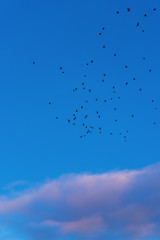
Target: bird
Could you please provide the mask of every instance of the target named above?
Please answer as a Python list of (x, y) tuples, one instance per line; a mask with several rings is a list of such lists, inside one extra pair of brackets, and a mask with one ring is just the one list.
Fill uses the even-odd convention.
[(91, 63), (93, 63), (93, 60), (91, 60)]
[(140, 24), (138, 21), (136, 26), (138, 27)]
[(136, 78), (133, 78), (133, 80), (136, 80)]
[(33, 64), (35, 64), (35, 61), (33, 61)]
[(101, 35), (101, 32), (98, 34)]
[(145, 17), (148, 15), (145, 13), (144, 16)]
[(119, 11), (117, 11), (117, 14), (119, 14)]
[(131, 9), (129, 8), (127, 8), (127, 10), (129, 13)]
[(101, 81), (104, 82), (104, 79)]
[(144, 32), (144, 30), (141, 31)]
[(126, 68), (128, 68), (127, 64), (125, 67)]
[(116, 56), (116, 53), (114, 53), (114, 56)]
[(107, 46), (103, 45), (103, 49), (104, 48)]
[(49, 106), (51, 103), (52, 102), (49, 102)]
[(126, 82), (126, 85), (128, 85), (128, 82)]
[(153, 11), (156, 11), (156, 8), (154, 8)]
[(60, 70), (62, 70), (62, 67), (60, 67)]
[(68, 123), (70, 123), (70, 119), (68, 119)]
[(103, 27), (102, 30), (105, 30), (105, 27)]

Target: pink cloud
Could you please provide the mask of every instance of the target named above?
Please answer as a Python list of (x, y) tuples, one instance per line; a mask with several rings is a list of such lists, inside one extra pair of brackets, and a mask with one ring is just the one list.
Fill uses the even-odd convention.
[(61, 231), (64, 235), (72, 233), (77, 233), (81, 235), (82, 234), (88, 235), (93, 233), (98, 232), (104, 231), (107, 227), (103, 222), (102, 218), (99, 216), (92, 216), (92, 217), (81, 219), (77, 221), (60, 222), (56, 222), (51, 220), (47, 220), (42, 223), (42, 225), (50, 227), (60, 227)]
[[(15, 197), (0, 197), (0, 220), (4, 222), (7, 217), (13, 219), (6, 224), (12, 224), (18, 228), (20, 227), (13, 221), (18, 218), (26, 222), (26, 228), (21, 225), (22, 231), (27, 231), (31, 234), (35, 232), (34, 239), (38, 236), (39, 232), (43, 232), (43, 237), (47, 233), (51, 232), (50, 237), (55, 233), (58, 240), (61, 236), (76, 235), (82, 235), (88, 238), (94, 234), (95, 236), (101, 233), (106, 234), (116, 233), (121, 236), (128, 235), (131, 239), (133, 235), (142, 238), (150, 236), (159, 235), (160, 223), (160, 165), (158, 164), (139, 170), (133, 170), (104, 173), (105, 174), (84, 174), (64, 176), (56, 180), (43, 184), (38, 187), (15, 193)], [(49, 239), (48, 234), (46, 239)]]

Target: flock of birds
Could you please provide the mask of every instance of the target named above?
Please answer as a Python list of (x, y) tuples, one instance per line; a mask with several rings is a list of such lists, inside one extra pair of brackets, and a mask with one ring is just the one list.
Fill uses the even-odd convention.
[[(77, 125), (78, 125), (76, 122), (80, 114), (81, 119), (80, 123), (83, 128), (83, 134), (79, 136), (81, 137), (79, 138), (84, 138), (96, 131), (98, 134), (102, 134), (103, 131), (101, 126), (96, 126), (92, 124), (93, 122), (91, 118), (91, 121), (88, 121), (88, 117), (89, 117), (88, 113), (84, 113), (83, 108), (86, 112), (86, 105), (87, 105), (89, 100), (88, 100), (91, 95), (90, 94), (93, 90), (91, 88), (87, 88), (87, 75), (85, 72), (84, 77), (85, 80), (80, 84), (82, 84), (81, 88), (74, 87), (73, 91), (72, 89), (73, 93), (80, 92), (80, 90), (84, 91), (89, 93), (89, 95), (80, 107), (75, 109), (74, 113), (67, 119), (66, 120), (68, 124)], [(113, 84), (112, 89), (113, 96), (109, 98), (105, 99), (102, 100), (97, 97), (94, 98), (95, 103), (101, 101), (105, 103), (109, 102), (108, 101), (112, 102), (115, 95), (117, 99), (121, 99), (121, 97), (120, 96), (116, 96), (116, 89), (117, 91), (115, 84), (114, 86)], [(126, 130), (122, 132), (117, 133), (123, 138), (124, 142), (127, 142), (127, 135), (130, 131)], [(95, 116), (99, 119), (101, 119), (101, 112), (99, 109), (95, 109)], [(97, 34), (101, 37), (102, 36), (104, 31), (105, 31), (105, 27), (102, 27), (101, 31)], [(104, 84), (106, 79), (106, 73), (103, 73), (103, 77), (101, 81), (103, 85)], [(92, 58), (91, 61), (84, 64), (88, 67), (90, 64), (94, 64), (94, 60)], [(62, 65), (61, 67), (60, 65), (59, 70), (61, 74), (64, 74), (64, 71)], [(130, 118), (134, 119), (135, 118), (135, 114), (133, 112), (130, 116)], [(140, 26), (140, 22), (138, 22), (134, 25), (138, 28)], [(131, 12), (131, 8), (126, 8), (127, 12)], [(140, 86), (138, 90), (137, 91), (142, 92), (142, 88)], [(116, 122), (117, 124), (118, 120), (116, 117), (114, 120), (115, 124)], [(154, 99), (151, 100), (152, 104), (156, 103)], [(151, 74), (152, 70), (153, 69), (149, 68), (148, 70)], [(126, 87), (129, 83), (130, 82), (126, 81), (125, 83)], [(117, 107), (114, 107), (112, 110), (117, 111)], [(114, 132), (110, 131), (109, 133), (112, 137), (113, 133)], [(146, 18), (148, 14), (144, 13), (144, 17)], [(105, 43), (104, 45), (103, 43), (102, 48), (106, 48)], [(142, 60), (145, 61), (147, 57), (143, 57)], [(127, 69), (129, 65), (125, 65), (124, 68)], [(117, 9), (116, 14), (120, 14), (120, 10), (119, 12)], [(117, 54), (116, 52), (113, 54), (115, 58)], [(154, 107), (155, 110), (158, 110), (158, 107)], [(154, 12), (158, 9), (154, 8), (153, 10)], [(133, 77), (133, 81), (137, 80), (135, 79), (137, 78)], [(49, 101), (49, 105), (53, 104), (51, 103), (53, 102)], [(56, 117), (57, 121), (59, 118), (57, 115)], [(153, 122), (153, 125), (156, 125), (156, 122)], [(144, 32), (144, 29), (142, 29), (142, 32)], [(35, 61), (33, 61), (33, 64), (35, 64)]]

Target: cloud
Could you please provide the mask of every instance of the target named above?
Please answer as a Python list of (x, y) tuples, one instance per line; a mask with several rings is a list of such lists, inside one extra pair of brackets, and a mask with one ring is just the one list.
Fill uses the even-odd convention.
[(14, 192), (14, 196), (0, 196), (0, 222), (7, 228), (13, 227), (17, 231), (19, 230), (28, 236), (28, 239), (54, 239), (60, 239), (70, 237), (74, 239), (81, 237), (88, 239), (92, 237), (99, 239), (100, 234), (109, 235), (109, 239), (115, 239), (115, 236), (132, 239), (145, 239), (149, 237), (160, 236), (160, 171), (160, 164), (156, 164), (139, 170), (114, 171), (101, 174), (74, 174), (60, 177), (59, 179), (42, 184), (37, 187), (33, 187), (21, 192)]

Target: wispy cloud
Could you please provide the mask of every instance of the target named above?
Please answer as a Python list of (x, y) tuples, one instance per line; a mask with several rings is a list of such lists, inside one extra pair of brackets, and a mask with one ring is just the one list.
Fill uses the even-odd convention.
[[(22, 192), (16, 192), (14, 197), (0, 197), (0, 219), (6, 227), (13, 227), (18, 230), (19, 229), (31, 237), (29, 239), (54, 239), (60, 239), (63, 237), (72, 236), (74, 240), (81, 236), (87, 238), (99, 236), (99, 234), (109, 234), (110, 239), (116, 236), (142, 239), (151, 236), (160, 236), (160, 165), (158, 164), (139, 170), (131, 170), (103, 173), (105, 174), (88, 174), (70, 175), (42, 184), (38, 187), (33, 187)], [(6, 220), (6, 218), (11, 220)]]

